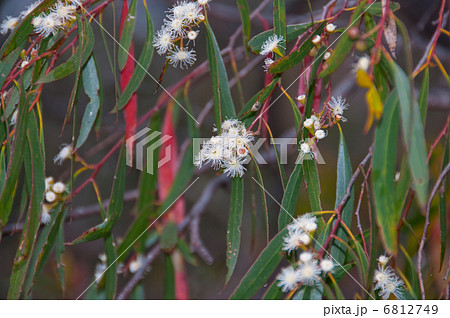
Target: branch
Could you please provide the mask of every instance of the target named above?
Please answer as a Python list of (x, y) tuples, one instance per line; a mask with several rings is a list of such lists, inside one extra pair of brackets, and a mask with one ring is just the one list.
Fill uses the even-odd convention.
[[(211, 199), (217, 187), (225, 182), (227, 182), (230, 180), (225, 175), (221, 175), (208, 183), (205, 190), (202, 195), (196, 203), (191, 209), (190, 213), (186, 216), (182, 222), (178, 227), (178, 234), (180, 235), (188, 226), (192, 222), (199, 218), (201, 214), (205, 211), (207, 205)], [(138, 283), (143, 279), (147, 269), (157, 256), (161, 250), (158, 242), (148, 253), (142, 263), (142, 265), (136, 273), (130, 279), (117, 297), (117, 299), (122, 300), (127, 298), (133, 290)]]
[(426, 208), (426, 219), (423, 233), (418, 252), (418, 273), (422, 299), (425, 300), (425, 292), (422, 273), (422, 269), (423, 251), (426, 239), (427, 232), (430, 224), (430, 213), (431, 205), (432, 201), (438, 190), (440, 185), (446, 176), (450, 169), (450, 163), (448, 163), (439, 176), (428, 200)]
[[(324, 254), (326, 249), (337, 230), (341, 219), (341, 212), (345, 204), (351, 196), (351, 190), (355, 182), (361, 171), (361, 169), (356, 169), (351, 179), (350, 180), (346, 190), (346, 193), (342, 199), (340, 203), (336, 209), (336, 221), (331, 232), (326, 241), (321, 247), (320, 258), (322, 258)], [(373, 144), (369, 149), (369, 151), (365, 158), (361, 162), (357, 167), (363, 168), (371, 158), (373, 153)]]

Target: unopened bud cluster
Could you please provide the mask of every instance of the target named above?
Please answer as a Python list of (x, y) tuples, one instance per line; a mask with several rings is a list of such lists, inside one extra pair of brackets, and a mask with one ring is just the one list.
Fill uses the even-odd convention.
[(41, 222), (45, 224), (49, 223), (51, 219), (51, 210), (60, 202), (64, 200), (64, 196), (67, 190), (66, 186), (63, 182), (57, 181), (59, 182), (54, 182), (54, 177), (46, 177), (45, 180), (45, 185), (44, 200), (42, 204), (41, 215)]

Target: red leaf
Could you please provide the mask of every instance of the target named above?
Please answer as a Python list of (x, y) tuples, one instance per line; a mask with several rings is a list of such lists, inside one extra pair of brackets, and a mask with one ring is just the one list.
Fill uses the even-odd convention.
[[(167, 196), (173, 183), (175, 177), (179, 166), (179, 161), (176, 134), (173, 125), (173, 109), (174, 105), (171, 101), (167, 108), (162, 128), (162, 136), (170, 136), (171, 138), (161, 145), (160, 156), (160, 163), (166, 156), (170, 156), (168, 161), (159, 168), (158, 173), (158, 188), (160, 201), (163, 201)], [(176, 299), (189, 299), (188, 286), (183, 259), (176, 250), (172, 255), (175, 271), (175, 291)], [(163, 221), (164, 223), (171, 220), (178, 224), (182, 222), (185, 214), (185, 202), (183, 198), (179, 198), (174, 204), (170, 210), (165, 213)]]
[[(125, 136), (127, 140), (128, 138), (135, 134), (136, 129), (137, 113), (137, 98), (136, 93), (133, 93), (132, 97), (124, 108), (124, 114), (126, 126)], [(120, 73), (120, 86), (122, 91), (126, 88), (134, 72), (135, 68), (134, 51), (134, 46), (132, 41), (129, 50), (129, 55), (126, 63), (124, 68)], [(127, 17), (128, 11), (128, 5), (127, 0), (124, 0), (121, 15), (120, 30), (121, 35)], [(128, 149), (128, 151), (133, 151), (132, 149)]]
[[(168, 136), (172, 137), (161, 146), (160, 155), (160, 161), (170, 154), (169, 161), (160, 167), (158, 171), (158, 185), (159, 197), (161, 201), (165, 199), (169, 192), (178, 169), (179, 160), (178, 155), (178, 149), (176, 135), (173, 126), (173, 103), (169, 103), (165, 116), (162, 128), (162, 136)], [(184, 201), (181, 197), (165, 215), (165, 220), (172, 220), (178, 224), (183, 220), (185, 207)]]

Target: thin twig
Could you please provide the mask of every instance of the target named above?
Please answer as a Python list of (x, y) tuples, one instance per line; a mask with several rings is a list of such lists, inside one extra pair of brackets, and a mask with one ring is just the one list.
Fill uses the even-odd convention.
[(426, 239), (427, 232), (430, 224), (430, 214), (431, 204), (433, 199), (437, 192), (442, 181), (443, 181), (450, 169), (450, 163), (448, 163), (439, 176), (428, 200), (426, 208), (426, 217), (425, 224), (418, 252), (418, 273), (421, 293), (423, 301), (425, 298), (425, 292), (423, 278), (422, 273), (422, 269), (423, 251)]
[[(351, 179), (350, 180), (346, 190), (346, 193), (342, 199), (340, 203), (336, 209), (336, 221), (331, 232), (326, 241), (322, 246), (319, 259), (324, 255), (326, 249), (332, 239), (333, 236), (336, 232), (338, 228), (341, 218), (341, 212), (346, 203), (350, 197), (352, 188), (356, 180), (360, 173), (360, 169), (356, 169)], [(364, 167), (372, 156), (373, 152), (373, 144), (369, 149), (369, 151), (365, 158), (361, 162), (357, 167)]]
[(190, 223), (190, 243), (191, 251), (196, 253), (209, 265), (211, 265), (213, 261), (213, 257), (212, 256), (203, 243), (200, 236), (200, 217), (206, 208), (208, 204), (211, 200), (217, 188), (221, 185), (229, 181), (229, 179), (226, 175), (222, 174), (209, 182), (206, 186), (201, 196), (191, 209), (190, 215), (192, 219)]

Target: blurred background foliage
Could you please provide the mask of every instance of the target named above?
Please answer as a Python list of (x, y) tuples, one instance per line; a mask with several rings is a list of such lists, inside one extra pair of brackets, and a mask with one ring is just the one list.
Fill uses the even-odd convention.
[[(244, 209), (241, 250), (235, 273), (224, 289), (224, 282), (227, 271), (225, 263), (226, 237), (230, 188), (220, 187), (201, 219), (201, 235), (214, 260), (211, 266), (198, 259), (198, 266), (186, 265), (190, 299), (207, 299), (228, 298), (240, 280), (266, 243), (265, 235), (264, 212), (257, 199), (255, 225), (252, 224), (252, 202), (246, 197)], [(98, 240), (66, 248), (63, 260), (66, 271), (66, 289), (63, 297), (58, 283), (55, 262), (50, 260), (34, 286), (33, 299), (76, 298), (92, 281), (99, 254), (104, 250), (103, 242)], [(46, 175), (67, 181), (70, 175), (70, 163), (66, 162), (60, 166), (54, 164), (52, 160), (62, 145), (71, 141), (71, 129), (61, 130), (73, 84), (73, 76), (47, 85), (42, 96), (46, 153)], [(349, 76), (350, 65), (356, 62), (359, 55), (355, 51), (332, 77), (332, 92), (334, 96), (343, 95), (351, 106), (346, 113), (348, 122), (342, 125), (353, 167), (363, 159), (373, 139), (372, 133), (363, 134), (367, 111), (363, 89), (358, 89), (353, 76)], [(83, 149), (83, 156), (93, 162), (100, 160), (109, 149), (108, 144), (94, 152), (90, 151), (100, 141), (109, 141), (109, 146), (124, 133), (125, 127), (122, 117), (109, 113), (115, 104), (115, 88), (98, 25), (93, 24), (96, 43), (94, 48), (104, 93), (103, 123), (96, 136), (92, 133)], [(395, 15), (405, 23), (410, 35), (414, 65), (417, 63), (434, 31), (440, 0), (398, 0), (402, 8)], [(445, 124), (450, 107), (450, 95), (447, 83), (437, 68), (431, 68), (428, 114), (425, 127), (428, 147)], [(321, 142), (319, 148), (326, 164), (318, 166), (321, 183), (321, 198), (324, 211), (334, 209), (336, 177), (336, 163), (339, 134), (336, 127), (329, 130), (329, 136)], [(213, 0), (208, 11), (208, 17), (221, 49), (226, 46), (231, 35), (241, 23), (235, 0)], [(0, 247), (0, 298), (7, 298), (12, 263), (20, 237), (19, 232), (3, 235)], [(274, 136), (295, 136), (290, 129), (294, 124), (288, 99), (280, 98), (270, 110), (270, 125)], [(163, 298), (164, 256), (156, 259), (142, 284), (147, 299)], [(190, 85), (189, 95), (193, 113), (198, 115), (212, 97), (210, 83), (207, 76)], [(159, 95), (153, 94), (157, 84), (147, 75), (138, 91), (138, 109), (139, 115), (154, 106)], [(99, 214), (87, 217), (70, 219), (65, 224), (65, 241), (70, 242), (85, 230), (99, 223)], [(264, 74), (260, 63), (241, 82), (246, 101), (264, 86)], [(287, 24), (310, 21), (307, 1), (286, 0)], [(283, 194), (276, 164), (262, 168), (266, 189), (280, 202)], [(103, 199), (109, 198), (116, 159), (111, 159), (98, 174), (97, 181)], [(122, 214), (113, 231), (115, 238), (121, 238), (134, 218), (134, 201), (126, 201)], [(187, 210), (195, 203), (205, 186), (215, 175), (212, 170), (206, 172), (185, 195)], [(163, 20), (165, 11), (174, 1), (146, 0), (156, 31)], [(103, 26), (117, 36), (121, 1), (116, 1), (115, 8), (111, 5), (104, 11)], [(138, 1), (135, 36), (135, 48), (139, 53), (145, 39), (145, 15), (142, 4)], [(1, 0), (0, 5), (0, 21), (9, 15), (15, 16), (28, 4), (28, 0)], [(76, 196), (72, 209), (94, 205), (97, 201), (94, 191), (85, 190)], [(450, 69), (449, 38), (443, 35), (438, 42), (437, 52), (446, 69)], [(442, 166), (443, 143), (439, 143), (430, 160), (430, 175), (437, 176)], [(410, 225), (420, 235), (424, 219), (414, 202), (409, 214)], [(202, 27), (197, 41), (197, 65), (206, 60), (206, 30)], [(162, 85), (166, 87), (175, 83), (190, 71), (169, 68), (165, 75)], [(268, 203), (271, 238), (275, 233), (279, 207), (269, 198)], [(179, 141), (185, 138), (186, 125), (185, 114), (174, 107)], [(127, 168), (126, 189), (130, 191), (136, 188), (140, 171)], [(418, 242), (407, 230), (400, 239), (408, 251), (417, 251)], [(310, 210), (308, 195), (303, 187), (296, 211), (300, 214)], [(155, 54), (149, 72), (157, 77), (166, 59)], [(352, 297), (359, 287), (348, 277), (343, 280), (345, 296)], [(209, 138), (215, 119), (210, 115), (201, 127), (201, 136)], [(404, 47), (400, 36), (397, 51), (399, 65), (404, 67)], [(312, 11), (320, 15), (325, 0), (312, 1)], [(429, 247), (439, 242), (439, 230), (432, 228)], [(257, 18), (252, 23), (252, 36), (264, 30)], [(259, 193), (251, 179), (245, 181), (245, 191)], [(436, 284), (442, 281), (438, 266), (431, 262)], [(261, 14), (268, 22), (272, 21), (272, 12), (270, 4)], [(338, 26), (345, 26), (349, 17), (348, 12), (335, 22)], [(298, 75), (291, 71), (284, 75), (283, 82), (288, 83)], [(239, 70), (248, 63), (242, 54), (237, 61)], [(19, 215), (16, 206), (9, 222), (13, 224)], [(439, 249), (433, 250), (430, 258), (439, 258)], [(82, 95), (78, 104), (83, 105), (89, 101)], [(255, 8), (259, 1), (249, 1), (250, 9)], [(84, 107), (78, 107), (78, 117), (83, 116)], [(111, 50), (114, 42), (106, 37), (107, 44)], [(432, 288), (427, 288), (430, 297), (435, 299)], [(119, 290), (127, 278), (118, 281)], [(233, 96), (239, 96), (235, 86), (232, 90)], [(368, 227), (368, 219), (362, 218), (363, 225)], [(237, 110), (241, 105), (239, 99), (235, 98)], [(289, 163), (294, 161), (295, 153), (291, 153)], [(358, 182), (354, 194), (360, 194)], [(7, 37), (0, 36), (0, 45)], [(277, 88), (275, 92), (276, 96), (282, 92)], [(290, 96), (296, 96), (295, 87)], [(378, 251), (384, 253), (381, 244)], [(405, 264), (396, 264), (403, 269)], [(291, 172), (292, 164), (286, 169)], [(421, 81), (421, 74), (416, 83)]]

